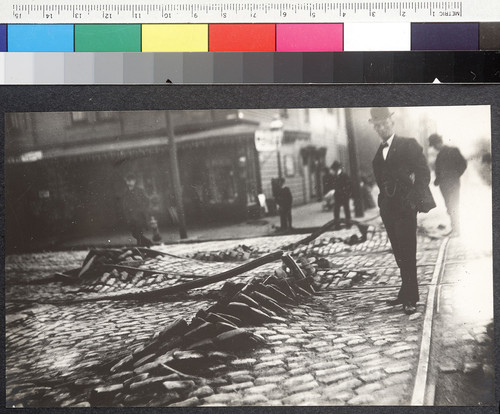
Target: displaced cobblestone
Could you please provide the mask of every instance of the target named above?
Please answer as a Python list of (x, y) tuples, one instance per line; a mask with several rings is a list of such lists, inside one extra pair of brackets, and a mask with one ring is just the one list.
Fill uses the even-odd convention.
[[(113, 374), (110, 378), (133, 389), (161, 383), (168, 395), (147, 400), (140, 396), (127, 396), (122, 400), (125, 405), (153, 406), (274, 405), (303, 405), (329, 404), (370, 405), (385, 397), (388, 402), (392, 395), (384, 395), (379, 387), (394, 387), (392, 396), (398, 395), (399, 401), (408, 401), (417, 355), (415, 348), (419, 340), (421, 318), (410, 319), (397, 309), (385, 306), (384, 301), (394, 294), (400, 282), (398, 269), (388, 248), (387, 238), (377, 231), (369, 241), (351, 246), (337, 242), (329, 245), (333, 237), (348, 237), (347, 230), (342, 236), (334, 232), (327, 233), (310, 245), (296, 249), (294, 255), (310, 259), (321, 257), (325, 262), (311, 261), (310, 266), (319, 270), (315, 276), (319, 294), (307, 297), (301, 305), (287, 307), (287, 316), (248, 330), (264, 338), (265, 347), (221, 360), (220, 364), (211, 366), (212, 377), (206, 381), (178, 378), (161, 382), (162, 375), (156, 373), (150, 377), (134, 377), (132, 371), (139, 369), (149, 374), (159, 367), (146, 352), (141, 363)], [(27, 383), (34, 376), (40, 385), (63, 373), (76, 376), (74, 382), (83, 377), (82, 364), (88, 364), (87, 381), (81, 379), (80, 385), (87, 390), (101, 384), (102, 375), (90, 376), (95, 369), (124, 351), (135, 349), (151, 340), (159, 331), (158, 326), (165, 326), (180, 317), (190, 321), (197, 312), (215, 304), (209, 295), (223, 287), (222, 283), (190, 292), (180, 300), (168, 302), (156, 301), (152, 304), (119, 302), (99, 302), (60, 306), (39, 304), (27, 307), (14, 303), (7, 304), (7, 394), (19, 398), (21, 391), (13, 388), (13, 380)], [(85, 292), (71, 292), (61, 288), (55, 292), (57, 297), (92, 297), (99, 294), (154, 290), (190, 279), (186, 274), (202, 277), (233, 268), (234, 263), (200, 261), (185, 258), (193, 253), (193, 245), (161, 246), (163, 251), (183, 257), (164, 256), (147, 262), (144, 267), (161, 265), (161, 269), (169, 274), (144, 273), (131, 277), (123, 273), (106, 277)], [(422, 285), (431, 279), (439, 241), (426, 241), (427, 250), (418, 250), (419, 278)], [(270, 251), (294, 243), (304, 237), (296, 235), (242, 240), (237, 243), (264, 251)], [(246, 282), (252, 278), (273, 274), (277, 264), (270, 264), (235, 279), (235, 283)], [(213, 252), (234, 247), (234, 241), (196, 244), (196, 252)], [(75, 406), (86, 403), (83, 392), (78, 398), (71, 393), (58, 391), (57, 396), (61, 405)], [(8, 290), (11, 301), (27, 293), (26, 287), (12, 285)], [(11, 258), (10, 269), (15, 273), (15, 264), (22, 268), (22, 260)], [(179, 359), (164, 360), (166, 369)], [(24, 402), (37, 401), (33, 394), (28, 394)], [(44, 299), (44, 295), (28, 294), (29, 298)], [(423, 304), (428, 290), (424, 287), (421, 294)], [(416, 330), (406, 329), (409, 319)], [(85, 255), (78, 253), (78, 266)], [(56, 358), (56, 354), (67, 355), (64, 359)], [(62, 390), (61, 385), (47, 388)], [(193, 358), (193, 367), (201, 361)], [(33, 356), (33, 348), (40, 353)], [(319, 268), (318, 263), (329, 267)], [(120, 388), (112, 393), (122, 393)]]

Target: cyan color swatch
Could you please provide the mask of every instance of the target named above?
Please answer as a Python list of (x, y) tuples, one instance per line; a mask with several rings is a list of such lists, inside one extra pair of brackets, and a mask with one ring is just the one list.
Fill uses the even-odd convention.
[(8, 52), (74, 52), (74, 25), (67, 24), (55, 25), (42, 25), (8, 25)]

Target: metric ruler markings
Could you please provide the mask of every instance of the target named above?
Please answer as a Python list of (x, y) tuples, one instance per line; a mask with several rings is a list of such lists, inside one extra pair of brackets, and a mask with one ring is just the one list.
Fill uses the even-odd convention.
[[(202, 3), (166, 4), (162, 3), (134, 4), (129, 3), (121, 4), (25, 4), (0, 5), (0, 21), (4, 23), (107, 23), (111, 22), (130, 23), (197, 23), (250, 23), (261, 22), (286, 23), (364, 21), (401, 21), (422, 22), (447, 21), (454, 19), (473, 21), (500, 21), (500, 2), (492, 2), (492, 9), (472, 6), (469, 0), (451, 1), (360, 1), (285, 3), (232, 3), (220, 2), (208, 4)], [(468, 6), (466, 15), (464, 15), (464, 6)]]

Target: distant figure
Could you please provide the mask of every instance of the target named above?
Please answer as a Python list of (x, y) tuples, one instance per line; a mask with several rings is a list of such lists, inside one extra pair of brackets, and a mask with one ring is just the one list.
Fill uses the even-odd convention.
[(460, 235), (459, 207), (460, 199), (460, 179), (467, 167), (467, 163), (457, 147), (444, 146), (441, 135), (435, 134), (429, 135), (429, 145), (439, 152), (435, 162), (435, 172), (436, 178), (433, 184), (439, 187), (445, 201), (447, 211), (451, 221), (452, 235), (456, 236)]
[(334, 172), (334, 220), (339, 222), (340, 218), (340, 208), (343, 207), (344, 211), (344, 215), (347, 222), (349, 222), (351, 218), (350, 209), (350, 200), (352, 192), (352, 187), (350, 178), (344, 171), (342, 166), (339, 161), (334, 161), (331, 168)]
[(136, 176), (132, 173), (130, 173), (125, 176), (126, 188), (122, 198), (122, 204), (124, 216), (126, 224), (132, 235), (137, 241), (137, 245), (149, 247), (154, 243), (151, 240), (144, 236), (143, 232), (147, 228), (150, 217), (149, 212), (149, 201), (143, 189), (136, 186)]
[(291, 211), (293, 198), (290, 190), (285, 184), (285, 179), (281, 178), (279, 182), (280, 187), (277, 192), (276, 197), (276, 202), (279, 207), (280, 220), (281, 230), (290, 230), (292, 227), (292, 215)]
[(326, 210), (331, 210), (334, 205), (334, 184), (335, 178), (330, 169), (325, 166), (322, 179), (323, 189), (323, 208)]

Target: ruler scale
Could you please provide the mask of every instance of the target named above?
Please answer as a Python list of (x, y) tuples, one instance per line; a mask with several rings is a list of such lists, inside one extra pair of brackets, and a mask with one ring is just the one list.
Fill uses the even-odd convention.
[(20, 23), (49, 24), (108, 23), (264, 23), (320, 23), (343, 22), (430, 22), (471, 21), (485, 22), (500, 20), (500, 1), (479, 0), (417, 1), (349, 1), (303, 2), (299, 0), (292, 0), (286, 3), (261, 0), (235, 4), (229, 1), (220, 1), (212, 3), (206, 0), (199, 0), (187, 3), (178, 0), (168, 2), (157, 0), (144, 0), (133, 3), (103, 3), (98, 0), (68, 3), (68, 0), (46, 4), (41, 0), (34, 0), (28, 3), (12, 0), (2, 0), (0, 6), (0, 22), (10, 24)]

